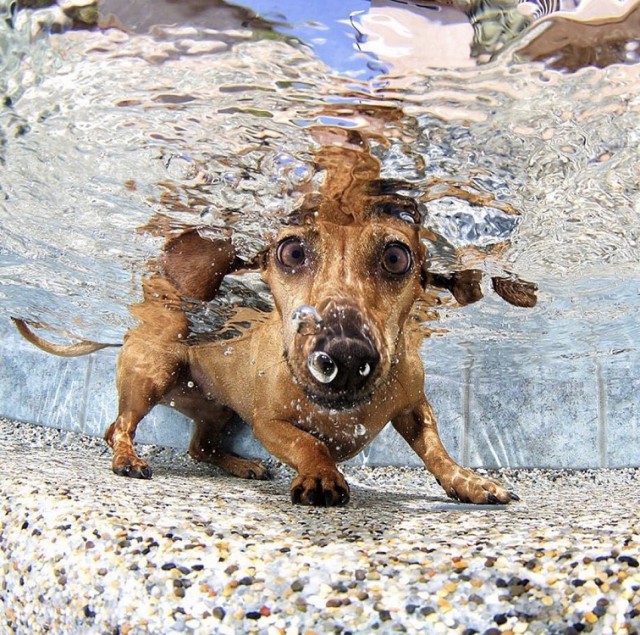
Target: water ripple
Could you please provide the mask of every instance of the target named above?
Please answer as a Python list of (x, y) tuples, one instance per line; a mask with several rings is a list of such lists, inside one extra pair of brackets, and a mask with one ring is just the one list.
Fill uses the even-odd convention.
[[(449, 272), (472, 265), (492, 275), (516, 275), (538, 283), (542, 302), (526, 316), (492, 297), (461, 312), (445, 310), (441, 316), (450, 336), (490, 343), (507, 339), (529, 355), (600, 354), (636, 346), (638, 328), (631, 321), (639, 306), (637, 245), (640, 239), (640, 99), (639, 64), (632, 56), (604, 66), (557, 70), (543, 61), (523, 62), (516, 44), (486, 64), (460, 68), (427, 67), (407, 57), (400, 72), (379, 53), (379, 67), (370, 75), (329, 67), (309, 43), (294, 39), (279, 26), (242, 10), (242, 23), (232, 11), (228, 26), (215, 30), (203, 24), (145, 25), (130, 29), (81, 30), (34, 38), (28, 18), (0, 25), (0, 162), (0, 213), (3, 229), (0, 253), (0, 312), (67, 327), (71, 323), (80, 337), (117, 340), (131, 322), (126, 308), (140, 296), (140, 282), (166, 234), (194, 225), (206, 225), (217, 235), (232, 235), (242, 257), (250, 259), (305, 200), (319, 190), (324, 177), (314, 158), (318, 147), (339, 137), (346, 146), (365, 135), (373, 156), (381, 162), (381, 178), (405, 182), (405, 193), (420, 205), (434, 268)], [(235, 283), (233, 296), (246, 300), (251, 293)], [(522, 50), (541, 37), (532, 31)], [(504, 327), (511, 316), (522, 328)]]

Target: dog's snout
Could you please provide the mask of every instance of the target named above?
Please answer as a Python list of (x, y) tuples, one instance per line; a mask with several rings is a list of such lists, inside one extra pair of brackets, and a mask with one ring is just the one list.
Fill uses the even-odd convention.
[(347, 392), (360, 390), (372, 377), (380, 360), (379, 354), (371, 342), (363, 337), (336, 337), (323, 339), (317, 349), (309, 356), (308, 363), (309, 370), (316, 380), (334, 390)]
[(329, 384), (334, 380), (338, 372), (338, 368), (336, 363), (331, 356), (324, 352), (320, 351), (315, 351), (309, 356), (307, 364), (310, 372), (316, 380), (323, 384)]
[(305, 356), (299, 360), (305, 364), (308, 394), (330, 407), (343, 408), (359, 402), (371, 391), (379, 374), (382, 356), (378, 348), (374, 325), (366, 319), (368, 315), (353, 300), (331, 298), (313, 305), (302, 305), (291, 315), (295, 333), (303, 338), (298, 341)]

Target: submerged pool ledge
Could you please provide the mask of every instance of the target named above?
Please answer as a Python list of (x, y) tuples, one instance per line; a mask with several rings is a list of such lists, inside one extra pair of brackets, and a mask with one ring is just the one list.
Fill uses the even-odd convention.
[[(425, 344), (426, 390), (438, 417), (440, 433), (447, 449), (457, 461), (473, 467), (556, 468), (640, 467), (640, 362), (619, 364), (615, 356), (601, 361), (590, 359), (580, 360), (580, 371), (565, 378), (553, 369), (540, 369), (503, 359), (498, 350), (493, 357), (467, 351), (469, 362), (454, 367), (447, 360), (458, 359), (462, 349), (447, 339), (432, 339)], [(85, 357), (59, 358), (42, 352), (21, 338), (8, 319), (0, 320), (0, 416), (31, 423), (101, 437), (117, 413), (117, 396), (114, 379), (117, 350), (106, 349)], [(139, 426), (136, 439), (139, 443), (186, 449), (191, 435), (191, 421), (171, 409), (157, 406)], [(389, 425), (367, 449), (351, 462), (357, 465), (399, 465), (418, 466), (421, 462)], [(239, 425), (231, 447), (246, 456), (267, 456), (246, 426)]]

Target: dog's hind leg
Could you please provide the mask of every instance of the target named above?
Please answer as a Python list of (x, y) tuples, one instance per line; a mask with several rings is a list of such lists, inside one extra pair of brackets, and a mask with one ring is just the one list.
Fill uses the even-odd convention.
[(151, 478), (152, 472), (148, 464), (136, 454), (133, 441), (138, 424), (167, 393), (177, 381), (179, 365), (165, 356), (153, 355), (154, 351), (144, 347), (128, 346), (126, 342), (118, 362), (117, 380), (119, 399), (118, 418), (108, 427), (104, 438), (113, 451), (112, 469), (117, 475), (146, 479)]
[(137, 455), (134, 447), (133, 440), (138, 423), (147, 413), (149, 409), (135, 411), (128, 409), (119, 414), (115, 422), (110, 425), (105, 434), (105, 440), (113, 451), (112, 469), (117, 475), (135, 478), (149, 479), (153, 475), (150, 466)]
[[(265, 465), (259, 461), (240, 457), (222, 448), (222, 436), (224, 429), (231, 420), (234, 414), (233, 410), (219, 404), (207, 402), (205, 408), (190, 408), (180, 404), (176, 407), (184, 414), (192, 418), (195, 426), (189, 448), (189, 454), (195, 461), (207, 463), (219, 467), (229, 474), (240, 478), (264, 480), (269, 478), (269, 473)], [(202, 414), (206, 407), (206, 415)]]

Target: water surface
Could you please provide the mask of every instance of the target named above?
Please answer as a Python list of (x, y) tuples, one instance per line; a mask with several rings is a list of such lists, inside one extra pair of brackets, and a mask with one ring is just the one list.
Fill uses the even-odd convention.
[[(433, 337), (458, 343), (463, 354), (448, 365), (467, 365), (473, 357), (499, 354), (508, 363), (534, 364), (566, 374), (576, 373), (575, 359), (613, 360), (626, 369), (638, 364), (640, 277), (638, 242), (640, 238), (640, 65), (637, 43), (637, 4), (627, 2), (614, 30), (618, 40), (572, 42), (550, 52), (545, 48), (544, 25), (526, 29), (480, 53), (470, 23), (462, 11), (423, 2), (297, 2), (257, 0), (230, 3), (156, 2), (150, 14), (145, 3), (108, 0), (101, 5), (100, 28), (40, 28), (35, 14), (25, 10), (0, 22), (0, 219), (0, 313), (38, 321), (85, 338), (118, 342), (132, 322), (127, 307), (140, 298), (140, 282), (167, 233), (192, 225), (207, 225), (213, 234), (232, 235), (241, 255), (250, 259), (300, 204), (304, 193), (321, 188), (323, 176), (313, 161), (319, 147), (318, 128), (364, 133), (385, 178), (404, 180), (422, 212), (434, 272), (476, 268), (486, 272), (483, 301), (462, 309), (446, 302)], [(513, 308), (492, 292), (489, 279), (511, 274), (539, 285), (538, 304), (534, 309)], [(237, 282), (226, 302), (248, 295)]]

